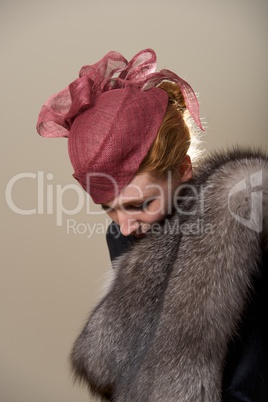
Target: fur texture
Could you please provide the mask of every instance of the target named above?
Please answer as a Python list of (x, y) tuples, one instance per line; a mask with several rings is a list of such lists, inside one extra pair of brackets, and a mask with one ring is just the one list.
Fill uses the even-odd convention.
[(222, 154), (215, 154), (204, 161), (194, 179), (182, 188), (176, 213), (160, 227), (135, 245), (128, 253), (117, 260), (115, 266), (115, 279), (108, 292), (90, 315), (89, 319), (82, 332), (76, 341), (71, 354), (71, 363), (75, 376), (86, 383), (92, 393), (99, 396), (101, 400), (112, 400), (118, 402), (221, 402), (221, 384), (228, 344), (238, 329), (250, 296), (254, 290), (252, 284), (254, 279), (259, 273), (262, 254), (267, 250), (268, 159), (258, 152), (244, 152), (236, 150)]

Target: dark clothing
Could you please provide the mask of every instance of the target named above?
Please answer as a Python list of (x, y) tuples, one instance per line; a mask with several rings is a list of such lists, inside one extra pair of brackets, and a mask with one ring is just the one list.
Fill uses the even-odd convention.
[[(255, 294), (249, 306), (244, 320), (241, 326), (240, 331), (230, 345), (223, 380), (223, 385), (222, 402), (268, 402), (268, 353), (267, 349), (268, 335), (267, 325), (268, 303), (268, 255), (263, 257), (263, 267), (262, 274), (255, 282)], [(128, 251), (132, 245), (139, 240), (133, 236), (125, 236), (121, 234), (119, 227), (115, 222), (111, 222), (106, 235), (111, 261)]]
[(112, 261), (124, 253), (127, 252), (136, 239), (133, 235), (128, 236), (124, 236), (121, 234), (119, 226), (114, 222), (112, 222), (109, 226), (106, 235), (107, 242), (110, 256), (111, 260)]

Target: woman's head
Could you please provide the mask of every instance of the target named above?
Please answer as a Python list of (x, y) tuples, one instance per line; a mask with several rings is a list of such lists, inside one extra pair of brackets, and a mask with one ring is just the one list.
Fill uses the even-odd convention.
[(180, 184), (189, 180), (192, 176), (191, 161), (187, 153), (190, 143), (190, 131), (184, 120), (183, 115), (186, 109), (186, 105), (180, 89), (176, 84), (169, 82), (163, 82), (158, 86), (168, 94), (168, 101), (167, 108), (156, 136), (148, 152), (139, 167), (133, 179), (123, 188), (118, 196), (102, 205), (103, 208), (111, 218), (114, 221), (119, 225), (122, 233), (127, 236), (131, 234), (141, 238), (154, 224), (159, 222), (172, 213), (177, 197), (178, 188)]
[(98, 204), (108, 201), (118, 194), (131, 180), (137, 172), (140, 164), (148, 152), (164, 117), (167, 105), (168, 97), (166, 92), (157, 88), (152, 88), (147, 91), (141, 91), (134, 86), (129, 86), (102, 93), (95, 101), (93, 106), (85, 111), (75, 119), (72, 125), (68, 139), (69, 156), (74, 169), (74, 176), (86, 191), (91, 195), (94, 202)]
[(70, 159), (74, 168), (74, 176), (91, 196), (94, 202), (102, 204), (115, 198), (139, 173), (147, 173), (160, 179), (169, 171), (175, 172), (179, 166), (182, 171), (190, 141), (189, 131), (183, 120), (183, 111), (187, 108), (197, 125), (202, 128), (199, 118), (198, 103), (190, 85), (169, 70), (155, 72), (156, 64), (155, 54), (150, 48), (140, 52), (128, 62), (118, 52), (111, 52), (94, 65), (82, 67), (79, 78), (62, 91), (47, 100), (40, 113), (37, 126), (38, 133), (47, 137), (68, 137)]

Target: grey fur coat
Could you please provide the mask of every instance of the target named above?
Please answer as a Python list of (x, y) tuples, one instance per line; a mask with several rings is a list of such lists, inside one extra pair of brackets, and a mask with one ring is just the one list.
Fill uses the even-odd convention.
[(71, 355), (71, 364), (75, 376), (86, 383), (92, 393), (99, 396), (101, 400), (112, 400), (118, 402), (221, 402), (222, 378), (229, 343), (238, 330), (254, 290), (253, 281), (259, 273), (262, 256), (268, 249), (268, 158), (256, 152), (234, 150), (223, 154), (215, 154), (204, 161), (197, 171), (193, 180), (182, 187), (174, 215), (162, 225), (158, 225), (146, 238), (139, 240), (129, 252), (116, 260), (114, 280), (107, 293), (92, 312), (82, 332), (75, 343)]

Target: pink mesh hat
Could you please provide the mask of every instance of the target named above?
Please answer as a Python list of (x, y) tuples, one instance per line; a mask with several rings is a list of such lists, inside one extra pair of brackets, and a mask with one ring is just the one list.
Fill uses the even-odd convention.
[(168, 96), (166, 92), (157, 86), (164, 80), (172, 81), (179, 86), (185, 99), (187, 109), (198, 126), (202, 129), (199, 114), (199, 107), (197, 99), (193, 90), (189, 84), (169, 70), (162, 70), (156, 73), (156, 55), (152, 49), (147, 49), (138, 53), (128, 62), (120, 53), (111, 51), (98, 62), (92, 65), (82, 67), (78, 78), (66, 88), (49, 98), (43, 106), (38, 117), (37, 132), (42, 136), (50, 138), (57, 137), (68, 137), (68, 145), (69, 155), (74, 171), (73, 176), (90, 195), (95, 203), (104, 203), (113, 199), (133, 178), (156, 136), (166, 111), (168, 100)]

